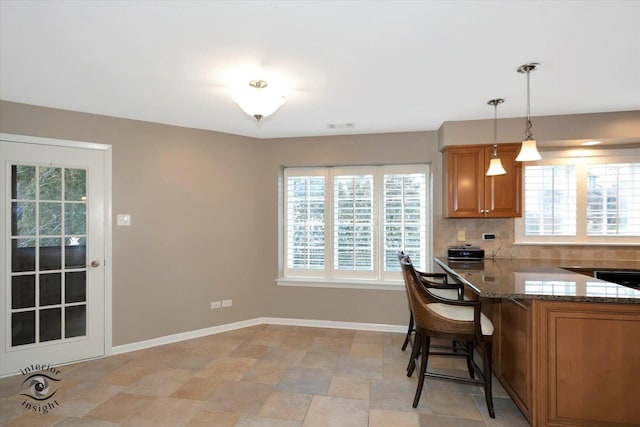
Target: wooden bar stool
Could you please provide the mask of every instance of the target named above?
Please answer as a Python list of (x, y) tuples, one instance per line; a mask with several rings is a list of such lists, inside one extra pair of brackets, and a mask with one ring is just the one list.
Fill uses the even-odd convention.
[[(407, 256), (401, 260), (403, 273), (411, 304), (416, 333), (416, 338), (407, 375), (411, 376), (415, 368), (414, 360), (420, 354), (419, 378), (416, 393), (414, 398), (413, 407), (417, 407), (424, 384), (424, 377), (429, 377), (467, 383), (483, 385), (488, 412), (491, 418), (495, 418), (492, 395), (491, 382), (491, 360), (493, 325), (490, 319), (481, 313), (481, 303), (477, 301), (465, 301), (445, 299), (434, 294), (430, 288), (422, 286), (420, 278)], [(465, 355), (470, 378), (427, 372), (428, 357), (430, 353), (430, 342), (432, 337), (467, 343), (452, 353), (438, 352), (437, 354), (453, 356)], [(476, 345), (484, 350), (484, 369), (480, 369), (473, 359), (473, 350)], [(475, 379), (475, 373), (479, 378)]]
[[(442, 298), (453, 299), (463, 299), (464, 293), (464, 289), (463, 285), (453, 284), (449, 284), (447, 280), (447, 274), (443, 273), (430, 273), (422, 272), (415, 270), (424, 285), (430, 287), (434, 294)], [(414, 321), (408, 289), (407, 290), (407, 299), (410, 316), (409, 324), (405, 339), (401, 348), (403, 352), (411, 341), (412, 334), (415, 330), (414, 325)], [(398, 251), (398, 260), (400, 261), (406, 256), (404, 251)]]

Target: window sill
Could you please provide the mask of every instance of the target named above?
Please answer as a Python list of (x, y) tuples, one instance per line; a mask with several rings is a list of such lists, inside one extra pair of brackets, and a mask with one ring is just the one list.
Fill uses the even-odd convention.
[(614, 242), (610, 241), (606, 242), (587, 242), (557, 241), (549, 240), (547, 241), (514, 241), (512, 246), (538, 246), (542, 245), (549, 246), (618, 246), (622, 247), (629, 246), (638, 246), (638, 241), (632, 242), (633, 241), (625, 242)]
[(404, 282), (400, 281), (386, 281), (342, 279), (323, 279), (299, 277), (282, 277), (275, 280), (276, 284), (280, 286), (307, 287), (326, 288), (361, 289), (378, 290), (405, 290)]

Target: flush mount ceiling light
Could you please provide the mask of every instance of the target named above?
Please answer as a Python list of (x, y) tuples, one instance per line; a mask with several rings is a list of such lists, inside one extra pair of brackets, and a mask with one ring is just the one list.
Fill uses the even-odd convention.
[(486, 176), (495, 176), (507, 174), (501, 162), (501, 159), (497, 157), (497, 109), (498, 105), (504, 102), (504, 99), (498, 98), (497, 99), (493, 99), (487, 102), (488, 105), (494, 106), (494, 127), (493, 148), (493, 152), (489, 167), (486, 173)]
[(527, 113), (526, 132), (526, 137), (522, 144), (521, 149), (515, 161), (532, 161), (539, 160), (542, 158), (537, 149), (535, 140), (533, 139), (531, 130), (532, 126), (530, 115), (530, 72), (536, 70), (540, 63), (529, 63), (521, 66), (516, 70), (520, 73), (526, 73), (527, 79)]
[(277, 111), (285, 102), (284, 96), (278, 93), (271, 88), (268, 88), (268, 83), (263, 80), (253, 80), (249, 82), (248, 87), (245, 87), (233, 94), (232, 99), (244, 112), (251, 116), (255, 117), (258, 122), (264, 117), (271, 115)]

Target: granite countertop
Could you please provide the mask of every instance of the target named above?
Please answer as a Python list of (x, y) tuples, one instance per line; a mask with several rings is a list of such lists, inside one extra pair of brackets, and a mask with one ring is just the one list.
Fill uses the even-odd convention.
[(479, 261), (459, 261), (449, 260), (445, 257), (435, 257), (435, 262), (450, 274), (472, 289), (481, 297), (500, 298), (554, 300), (612, 303), (623, 303), (640, 304), (640, 290), (612, 283), (563, 269), (563, 268), (582, 269), (601, 268), (621, 270), (640, 270), (640, 261), (568, 260), (486, 259)]

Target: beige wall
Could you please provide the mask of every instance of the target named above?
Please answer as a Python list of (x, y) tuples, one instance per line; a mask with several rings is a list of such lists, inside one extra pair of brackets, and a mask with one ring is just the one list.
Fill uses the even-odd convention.
[[(113, 227), (113, 344), (118, 345), (264, 316), (405, 325), (407, 320), (406, 301), (404, 292), (322, 288), (280, 287), (273, 282), (278, 276), (278, 180), (282, 166), (431, 162), (434, 181), (434, 253), (444, 253), (446, 246), (455, 243), (456, 229), (465, 229), (469, 244), (479, 242), (481, 232), (497, 232), (502, 238), (501, 255), (544, 258), (549, 256), (638, 259), (638, 248), (512, 247), (513, 220), (466, 220), (444, 219), (441, 214), (442, 158), (437, 145), (445, 138), (448, 143), (466, 144), (481, 129), (466, 122), (448, 122), (438, 131), (367, 135), (261, 140), (226, 134), (39, 107), (0, 101), (0, 132), (103, 143), (113, 145), (113, 213), (132, 214), (132, 227)], [(594, 131), (600, 138), (634, 134), (640, 136), (639, 114), (622, 113), (609, 115), (609, 120), (599, 119)], [(233, 298), (233, 308), (209, 310), (209, 301)], [(483, 242), (488, 253), (499, 245)], [(574, 128), (576, 119), (571, 116), (567, 123)], [(562, 118), (555, 118), (558, 127), (562, 127)]]
[[(282, 166), (422, 163), (433, 162), (432, 169), (435, 179), (434, 187), (440, 189), (441, 155), (437, 150), (437, 132), (416, 132), (410, 133), (279, 139), (258, 141), (257, 148), (260, 153), (259, 178), (257, 184), (260, 188), (259, 204), (264, 207), (260, 210), (261, 224), (259, 237), (256, 241), (262, 254), (260, 270), (265, 273), (260, 275), (261, 285), (265, 291), (264, 311), (266, 316), (404, 325), (407, 321), (406, 297), (404, 292), (393, 291), (292, 287), (278, 286), (273, 282), (278, 276), (278, 210), (278, 179)], [(441, 210), (439, 203), (434, 209)]]
[[(632, 111), (532, 117), (533, 134), (539, 145), (545, 148), (553, 148), (564, 145), (569, 145), (575, 141), (595, 139), (621, 143), (640, 142), (640, 110)], [(485, 144), (491, 144), (493, 140), (493, 120), (471, 120), (467, 121), (448, 121), (443, 123), (439, 130), (439, 149), (452, 145)], [(521, 141), (524, 137), (525, 123), (524, 118), (510, 118), (498, 120), (498, 143), (504, 143)]]
[[(113, 213), (132, 214), (132, 227), (113, 227), (113, 345), (119, 345), (264, 316), (391, 324), (404, 324), (407, 319), (405, 294), (397, 291), (380, 291), (278, 287), (274, 281), (278, 276), (278, 179), (281, 165), (362, 164), (432, 162), (439, 189), (440, 168), (436, 132), (339, 137), (261, 140), (219, 133), (39, 107), (2, 101), (0, 105), (0, 132), (111, 144), (113, 148)], [(210, 310), (209, 301), (233, 298), (233, 308)]]
[[(260, 272), (255, 238), (259, 225), (255, 166), (256, 154), (253, 139), (220, 133), (2, 102), (0, 106), (0, 132), (111, 144), (113, 148), (113, 213), (128, 213), (132, 215), (131, 227), (113, 227), (113, 345), (119, 345), (261, 316), (263, 311), (259, 294)], [(231, 309), (210, 310), (209, 301), (233, 298), (234, 304)]]

